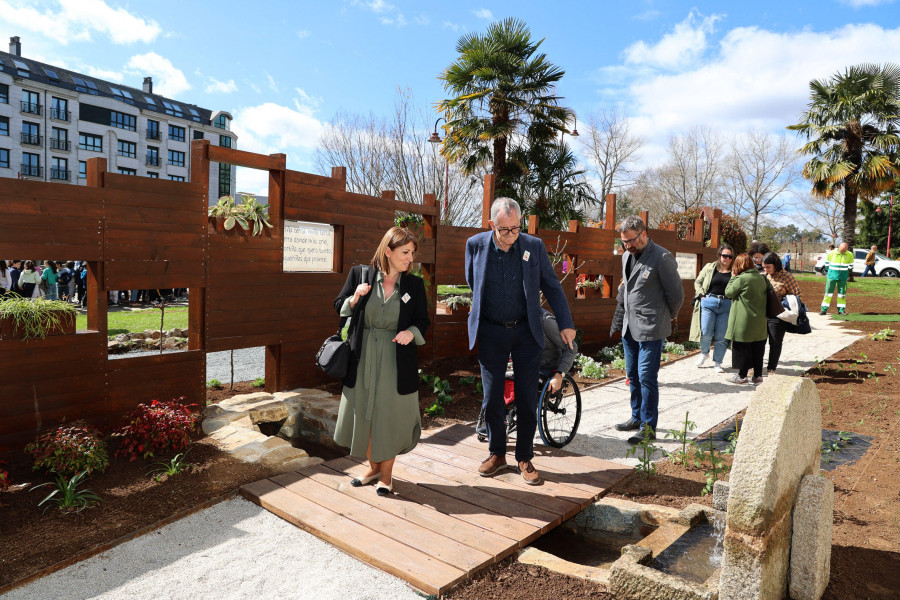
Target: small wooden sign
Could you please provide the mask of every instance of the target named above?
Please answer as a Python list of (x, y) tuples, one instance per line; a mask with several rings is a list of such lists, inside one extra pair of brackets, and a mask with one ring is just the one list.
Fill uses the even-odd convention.
[(696, 278), (697, 270), (697, 255), (692, 253), (686, 253), (678, 252), (676, 255), (676, 260), (679, 274), (682, 280), (692, 280)]
[(319, 223), (285, 220), (284, 225), (283, 272), (333, 272), (334, 258), (334, 246), (335, 238), (333, 226)]

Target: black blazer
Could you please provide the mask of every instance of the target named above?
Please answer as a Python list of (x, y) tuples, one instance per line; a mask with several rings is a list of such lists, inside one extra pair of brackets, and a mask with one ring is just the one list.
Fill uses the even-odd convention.
[[(424, 281), (419, 277), (406, 273), (400, 277), (398, 293), (401, 300), (397, 332), (405, 330), (412, 325), (416, 325), (423, 337), (430, 323), (427, 310), (427, 302)], [(398, 394), (409, 394), (417, 391), (419, 387), (417, 345), (412, 342), (406, 345), (396, 344), (397, 382)], [(351, 348), (351, 358), (347, 376), (343, 380), (343, 384), (348, 387), (354, 387), (362, 348), (364, 310), (373, 292), (361, 297), (354, 308), (348, 332), (348, 338)], [(346, 299), (352, 297), (362, 280), (362, 265), (355, 265), (350, 271), (342, 290), (334, 302), (334, 308), (339, 313)], [(374, 288), (377, 271), (368, 266), (365, 282)], [(410, 297), (409, 302), (403, 302), (402, 298), (407, 293)], [(346, 319), (341, 319), (342, 328)]]

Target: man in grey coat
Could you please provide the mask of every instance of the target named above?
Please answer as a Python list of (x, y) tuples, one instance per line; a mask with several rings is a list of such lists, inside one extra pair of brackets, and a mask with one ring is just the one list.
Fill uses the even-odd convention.
[(684, 291), (675, 260), (671, 253), (649, 239), (644, 222), (638, 216), (629, 216), (617, 227), (621, 244), (626, 251), (623, 256), (623, 281), (624, 311), (622, 334), (626, 363), (626, 373), (629, 379), (631, 400), (631, 418), (615, 427), (619, 431), (642, 430), (628, 439), (628, 443), (635, 444), (641, 442), (644, 424), (649, 426), (648, 437), (654, 440), (658, 417), (658, 376), (663, 342), (672, 332), (671, 321), (683, 303)]

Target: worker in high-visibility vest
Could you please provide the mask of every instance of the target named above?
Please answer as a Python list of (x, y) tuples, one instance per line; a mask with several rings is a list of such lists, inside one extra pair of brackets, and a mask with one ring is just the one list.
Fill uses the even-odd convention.
[(839, 245), (838, 249), (830, 251), (827, 255), (825, 265), (827, 272), (826, 290), (819, 314), (825, 315), (830, 307), (834, 290), (837, 288), (837, 306), (839, 315), (845, 314), (847, 281), (854, 262), (854, 254), (848, 250), (848, 244), (844, 242)]

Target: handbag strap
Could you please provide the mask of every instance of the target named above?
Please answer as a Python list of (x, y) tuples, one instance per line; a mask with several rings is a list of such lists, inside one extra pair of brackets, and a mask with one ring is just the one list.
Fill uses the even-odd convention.
[[(369, 267), (366, 265), (361, 265), (361, 282), (365, 283), (367, 278), (367, 274)], [(353, 317), (341, 317), (339, 323), (339, 327), (337, 332), (339, 336), (346, 324), (346, 320)]]

